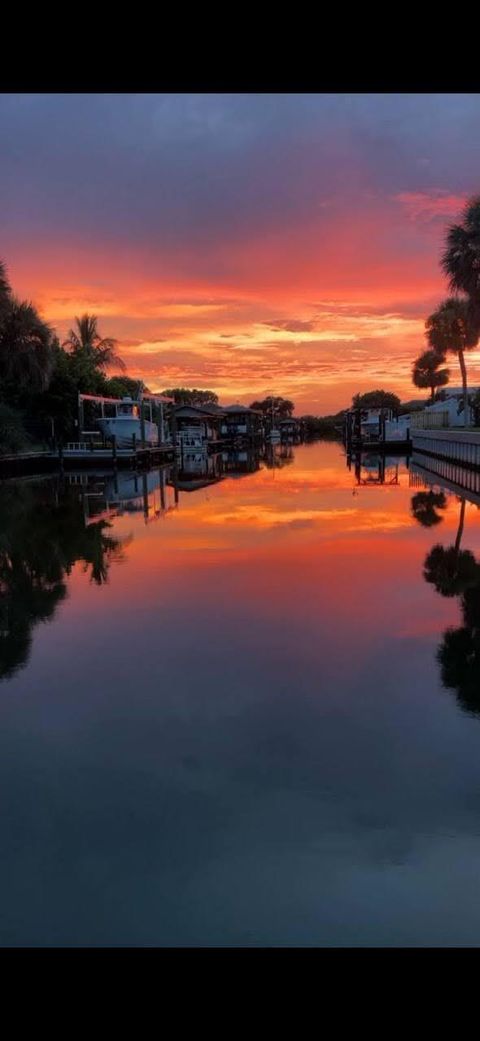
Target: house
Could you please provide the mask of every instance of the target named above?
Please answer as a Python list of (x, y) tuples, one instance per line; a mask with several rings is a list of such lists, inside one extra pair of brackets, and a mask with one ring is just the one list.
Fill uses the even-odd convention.
[(243, 437), (250, 438), (261, 436), (263, 431), (263, 413), (240, 404), (227, 406), (222, 409), (222, 418), (220, 430), (223, 438)]
[[(437, 400), (433, 405), (427, 406), (426, 411), (430, 414), (443, 411), (448, 413), (448, 426), (460, 426), (464, 425), (464, 416), (463, 387), (444, 387), (441, 397), (445, 400)], [(473, 425), (475, 422), (475, 415), (474, 410), (469, 404), (468, 425)], [(469, 401), (478, 392), (479, 387), (468, 387), (468, 393)]]
[(299, 421), (292, 417), (281, 419), (277, 422), (277, 426), (280, 432), (281, 439), (287, 441), (295, 441), (300, 439), (301, 429)]
[(177, 445), (183, 450), (189, 449), (194, 450), (205, 449), (208, 445), (217, 441), (220, 436), (221, 410), (217, 410), (215, 406), (204, 407), (187, 405), (180, 405), (175, 408), (174, 412), (177, 429)]

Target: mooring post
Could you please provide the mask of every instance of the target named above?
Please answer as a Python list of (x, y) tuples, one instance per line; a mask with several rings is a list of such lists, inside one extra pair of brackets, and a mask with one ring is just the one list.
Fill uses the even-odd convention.
[(171, 435), (172, 446), (176, 454), (177, 440), (177, 425), (175, 409), (175, 405), (172, 404), (170, 417)]

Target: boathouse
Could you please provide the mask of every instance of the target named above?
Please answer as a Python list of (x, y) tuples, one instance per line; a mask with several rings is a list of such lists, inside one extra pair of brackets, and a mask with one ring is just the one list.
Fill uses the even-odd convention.
[(175, 408), (175, 417), (177, 429), (177, 443), (183, 450), (192, 449), (196, 450), (203, 449), (219, 440), (220, 434), (221, 413), (204, 407), (189, 405), (180, 405)]
[(289, 418), (280, 419), (277, 424), (282, 440), (289, 441), (296, 441), (300, 439), (301, 428), (298, 420), (293, 417), (287, 417)]
[(240, 404), (236, 404), (222, 408), (221, 434), (224, 439), (240, 437), (254, 438), (261, 435), (263, 431), (262, 421), (263, 417), (263, 413)]

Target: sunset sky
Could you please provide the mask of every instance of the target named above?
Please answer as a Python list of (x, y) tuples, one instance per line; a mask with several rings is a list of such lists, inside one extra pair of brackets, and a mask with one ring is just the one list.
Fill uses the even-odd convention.
[[(480, 95), (71, 95), (0, 95), (0, 250), (16, 293), (33, 300), (63, 339), (75, 316), (87, 311), (99, 315), (101, 334), (117, 336), (130, 374), (158, 390), (179, 384), (215, 389), (223, 403), (248, 402), (271, 391), (293, 398), (298, 413), (326, 414), (347, 406), (353, 392), (384, 387), (408, 399), (418, 395), (410, 381), (411, 362), (424, 346), (423, 321), (446, 292), (438, 261), (445, 224), (459, 213), (466, 195), (480, 192)], [(480, 383), (480, 351), (470, 356), (471, 383)], [(451, 359), (452, 383), (460, 383), (456, 360)]]

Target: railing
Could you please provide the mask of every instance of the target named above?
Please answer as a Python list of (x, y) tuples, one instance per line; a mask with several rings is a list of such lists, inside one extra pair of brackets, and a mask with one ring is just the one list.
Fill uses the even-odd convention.
[(412, 431), (412, 442), (414, 450), (443, 458), (453, 463), (462, 464), (468, 467), (480, 468), (480, 432), (458, 429), (440, 430), (436, 431), (428, 429), (420, 431)]
[(234, 435), (245, 434), (249, 431), (246, 424), (238, 424), (233, 423), (229, 424), (221, 424), (221, 433)]
[(426, 410), (411, 413), (410, 426), (413, 429), (441, 429), (449, 427), (449, 413), (446, 409), (445, 411), (429, 412)]

